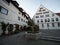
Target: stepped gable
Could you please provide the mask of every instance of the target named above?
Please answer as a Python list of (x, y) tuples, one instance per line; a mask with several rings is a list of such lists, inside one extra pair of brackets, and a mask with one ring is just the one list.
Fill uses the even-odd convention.
[(55, 13), (51, 11), (46, 8), (42, 5), (40, 5), (40, 6), (37, 10), (36, 15), (40, 15), (47, 14), (53, 14)]

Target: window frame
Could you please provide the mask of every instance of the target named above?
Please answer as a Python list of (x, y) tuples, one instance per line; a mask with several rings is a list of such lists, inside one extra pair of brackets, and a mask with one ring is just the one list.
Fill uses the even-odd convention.
[(56, 17), (56, 21), (59, 21), (58, 17), (57, 19)]
[(39, 23), (39, 20), (36, 21)]
[(54, 22), (54, 18), (51, 18), (51, 21)]
[(51, 15), (54, 16), (54, 14)]
[(20, 17), (18, 15), (18, 19), (20, 22)]
[(48, 17), (48, 22), (50, 22), (50, 19)]
[(42, 24), (42, 27), (44, 27), (44, 24)]
[(60, 22), (57, 23), (58, 27), (60, 27)]
[(52, 23), (52, 27), (55, 27), (54, 23)]
[(47, 27), (49, 27), (49, 23), (47, 23)]
[[(1, 6), (0, 7), (0, 12), (3, 14), (8, 15), (8, 11), (7, 9)], [(7, 13), (2, 12), (2, 9), (5, 9), (3, 10), (7, 11)]]
[(47, 19), (45, 19), (45, 22), (47, 22)]
[(41, 18), (45, 16), (44, 15), (40, 15)]
[(36, 18), (39, 18), (39, 16), (36, 16)]
[(49, 17), (49, 15), (44, 15), (47, 17)]
[(43, 22), (43, 19), (41, 19), (41, 22)]
[(21, 18), (22, 23), (23, 22), (23, 18)]

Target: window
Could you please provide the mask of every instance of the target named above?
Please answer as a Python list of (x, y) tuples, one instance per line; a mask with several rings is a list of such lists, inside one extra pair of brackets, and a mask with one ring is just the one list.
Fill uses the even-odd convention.
[(54, 18), (51, 18), (52, 22), (54, 22)]
[(0, 5), (0, 10), (1, 12), (1, 8), (2, 8)]
[(21, 12), (17, 12), (20, 14), (21, 14)]
[(41, 22), (43, 22), (43, 19), (41, 19)]
[(41, 10), (38, 11), (41, 12)]
[(25, 23), (25, 20), (24, 21)]
[(10, 0), (3, 0), (5, 3), (9, 5), (10, 4)]
[(54, 14), (51, 15), (54, 16)]
[(42, 10), (45, 11), (45, 9)]
[(45, 22), (47, 22), (47, 19), (45, 19)]
[(43, 14), (41, 12), (38, 14)]
[(44, 9), (42, 7), (39, 9)]
[(43, 14), (48, 13), (50, 12), (43, 12)]
[(44, 17), (44, 15), (40, 15), (40, 17)]
[(18, 17), (19, 22), (20, 21), (20, 17)]
[(41, 13), (36, 13), (36, 15), (43, 14)]
[(23, 21), (23, 19), (20, 20)]
[(48, 22), (50, 22), (50, 19), (48, 17)]
[(7, 15), (8, 14), (8, 10), (6, 9), (1, 6), (0, 7), (0, 12)]
[(49, 23), (47, 23), (47, 27), (49, 27)]
[(58, 17), (57, 19), (56, 17), (56, 21), (59, 21)]
[(39, 23), (39, 20), (36, 21)]
[(40, 9), (39, 12), (44, 11), (46, 10), (44, 9)]
[(39, 16), (36, 16), (36, 18), (39, 18)]
[(28, 23), (28, 21), (25, 22)]
[(47, 17), (49, 17), (49, 15), (44, 15)]
[(42, 27), (44, 27), (44, 24), (42, 24)]
[(58, 27), (60, 27), (60, 22), (56, 23), (58, 24)]
[(52, 23), (52, 27), (54, 27), (54, 23)]

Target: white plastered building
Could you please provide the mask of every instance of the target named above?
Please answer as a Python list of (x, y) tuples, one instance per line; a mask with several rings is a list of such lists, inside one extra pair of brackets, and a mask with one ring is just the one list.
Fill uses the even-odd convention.
[(35, 24), (39, 26), (39, 29), (44, 29), (42, 30), (47, 29), (45, 30), (50, 29), (59, 29), (60, 31), (60, 16), (57, 14), (49, 10), (42, 5), (40, 5), (40, 6), (37, 10), (37, 11), (33, 17), (34, 18), (32, 18)]
[[(23, 26), (28, 26), (27, 22), (28, 22), (29, 15), (25, 12), (23, 11), (25, 10), (18, 6), (20, 5), (14, 0), (0, 0), (0, 34), (1, 32), (1, 22), (3, 22), (7, 24), (7, 23), (12, 24), (17, 24)], [(24, 10), (22, 11), (27, 14), (24, 15), (21, 10)]]

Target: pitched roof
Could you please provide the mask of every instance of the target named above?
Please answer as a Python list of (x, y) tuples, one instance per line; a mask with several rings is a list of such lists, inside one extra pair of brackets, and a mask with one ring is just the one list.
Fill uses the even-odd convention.
[[(42, 5), (42, 4), (40, 6), (37, 11), (36, 13), (37, 15), (42, 14), (42, 12), (41, 11), (43, 11), (43, 13), (49, 13), (49, 12), (54, 13), (54, 12), (51, 11)], [(57, 13), (55, 13), (56, 15), (60, 16), (60, 12)], [(46, 10), (47, 10), (47, 11)], [(45, 12), (46, 11), (46, 12)], [(40, 12), (41, 12), (41, 13)]]
[(57, 14), (59, 17), (60, 15), (60, 13), (54, 13)]

